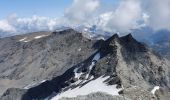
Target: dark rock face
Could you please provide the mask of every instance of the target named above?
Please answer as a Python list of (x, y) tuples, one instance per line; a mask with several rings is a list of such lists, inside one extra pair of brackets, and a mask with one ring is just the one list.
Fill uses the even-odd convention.
[[(32, 71), (32, 68), (34, 73), (39, 73), (40, 70), (44, 69), (44, 73), (38, 74), (35, 77), (33, 73), (34, 78), (41, 79), (48, 77), (48, 80), (44, 82), (29, 88), (27, 90), (23, 89), (21, 92), (17, 92), (21, 95), (15, 97), (24, 100), (37, 99), (39, 100), (51, 97), (68, 90), (83, 86), (92, 81), (102, 76), (109, 76), (109, 78), (104, 82), (109, 85), (117, 85), (117, 88), (122, 88), (122, 91), (119, 92), (119, 97), (113, 97), (117, 100), (124, 100), (122, 97), (126, 98), (126, 100), (169, 100), (167, 99), (158, 99), (163, 98), (161, 93), (154, 95), (150, 92), (154, 86), (160, 86), (164, 92), (166, 87), (166, 91), (170, 91), (170, 70), (169, 61), (157, 55), (143, 44), (137, 41), (133, 38), (131, 34), (120, 38), (117, 34), (104, 41), (105, 40), (94, 41), (96, 40), (89, 40), (83, 37), (82, 34), (78, 33), (71, 29), (69, 29), (61, 32), (53, 32), (50, 36), (46, 37), (36, 40), (34, 40), (29, 43), (23, 43), (24, 47), (28, 51), (23, 53), (30, 54), (29, 49), (33, 48), (33, 54), (33, 58), (37, 53), (41, 52), (37, 58), (26, 66), (20, 67), (20, 64), (17, 66), (16, 71), (11, 71), (14, 73), (10, 79), (14, 79), (18, 76), (24, 75), (23, 76), (15, 80), (22, 81), (21, 79), (29, 78), (29, 73), (27, 78), (23, 72), (29, 70), (28, 72)], [(12, 98), (15, 93), (6, 92), (1, 98)], [(33, 66), (36, 61), (37, 65), (33, 67), (38, 67), (39, 69), (34, 70), (34, 68), (29, 66)], [(84, 100), (80, 97), (69, 100)], [(81, 81), (79, 84), (73, 84), (79, 81)], [(92, 95), (82, 98), (88, 98), (94, 95)], [(42, 47), (39, 49), (35, 46)], [(17, 46), (19, 50), (20, 44)], [(24, 64), (27, 61), (23, 61)], [(112, 97), (107, 96), (111, 99)], [(68, 98), (62, 100), (67, 100)], [(33, 47), (34, 45), (35, 49)], [(50, 69), (50, 71), (47, 70)]]

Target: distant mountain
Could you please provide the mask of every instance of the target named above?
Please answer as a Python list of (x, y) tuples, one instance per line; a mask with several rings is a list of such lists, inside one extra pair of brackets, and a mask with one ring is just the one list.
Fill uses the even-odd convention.
[(81, 26), (74, 28), (75, 30), (81, 33), (86, 34), (84, 36), (90, 39), (97, 39), (98, 40), (103, 39), (103, 40), (107, 39), (115, 33), (111, 33), (103, 30), (99, 28), (95, 25), (90, 26), (86, 27), (88, 26)]
[(155, 52), (159, 53), (159, 54), (168, 58), (170, 58), (170, 31), (166, 30), (164, 30), (156, 31), (156, 32), (151, 29), (147, 27), (145, 28), (143, 28), (138, 30), (134, 30), (133, 36), (139, 41), (144, 43), (146, 44), (153, 49), (154, 49)]
[(162, 31), (159, 31), (155, 33), (154, 32), (151, 36), (150, 35), (146, 41), (144, 39), (143, 43), (144, 42), (147, 44), (157, 52), (161, 55), (166, 57), (170, 59), (170, 31), (164, 30), (160, 30)]
[(160, 31), (156, 33), (151, 36), (150, 37), (151, 41), (150, 46), (161, 55), (162, 55), (170, 59), (170, 32), (168, 31), (162, 30), (164, 31)]
[(15, 33), (11, 33), (5, 32), (0, 31), (0, 38), (8, 37), (16, 35)]
[(85, 38), (82, 33), (76, 31), (72, 29), (61, 30), (63, 31), (49, 32), (40, 32), (32, 34), (21, 35), (7, 38), (0, 39), (0, 49), (1, 47), (0, 56), (0, 88), (2, 96), (1, 95), (1, 100), (51, 100), (87, 100), (85, 98), (96, 100), (103, 100), (100, 95), (105, 96), (105, 99), (113, 98), (116, 100), (169, 100), (170, 94), (170, 75), (169, 77), (170, 69), (170, 61), (160, 56), (155, 53), (149, 48), (143, 44), (134, 39), (131, 34), (121, 37), (116, 34), (105, 40), (98, 40)]

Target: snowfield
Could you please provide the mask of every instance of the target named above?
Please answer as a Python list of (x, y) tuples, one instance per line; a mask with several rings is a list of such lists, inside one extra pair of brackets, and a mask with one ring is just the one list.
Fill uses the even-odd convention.
[(119, 93), (118, 92), (122, 89), (118, 89), (117, 90), (116, 85), (108, 85), (105, 83), (104, 82), (105, 80), (109, 78), (109, 76), (107, 77), (100, 77), (92, 81), (91, 81), (85, 85), (81, 87), (73, 88), (75, 89), (70, 89), (64, 92), (62, 92), (51, 99), (52, 100), (58, 100), (64, 97), (73, 98), (71, 97), (76, 97), (82, 95), (87, 95), (93, 93), (99, 92), (103, 92), (111, 95), (119, 95)]
[[(70, 89), (66, 91), (63, 91), (52, 98), (51, 100), (58, 100), (64, 97), (69, 98), (71, 98), (79, 96), (91, 94), (91, 93), (102, 92), (112, 95), (119, 95), (119, 93), (118, 92), (123, 89), (118, 89), (117, 90), (116, 85), (108, 85), (105, 83), (104, 82), (105, 80), (109, 78), (109, 76), (105, 77), (102, 76), (94, 80), (92, 80), (95, 77), (91, 77), (92, 79), (90, 79), (91, 81), (83, 86), (81, 88), (80, 86), (73, 89)], [(97, 53), (92, 60), (92, 62), (90, 66), (89, 67), (89, 71), (86, 76), (86, 80), (82, 81), (84, 80), (79, 80), (75, 83), (73, 84), (78, 84), (82, 82), (84, 83), (88, 80), (89, 76), (90, 73), (96, 62), (101, 58), (100, 53)], [(74, 70), (75, 78), (76, 78), (80, 79), (78, 78), (84, 73), (76, 73), (78, 72), (78, 68), (75, 68)]]

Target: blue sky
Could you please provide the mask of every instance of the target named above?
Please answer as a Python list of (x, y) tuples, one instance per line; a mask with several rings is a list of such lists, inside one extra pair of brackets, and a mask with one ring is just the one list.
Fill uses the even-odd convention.
[[(4, 18), (12, 14), (16, 14), (21, 17), (30, 17), (34, 15), (49, 17), (58, 17), (63, 16), (65, 9), (71, 5), (73, 1), (74, 0), (1, 0), (0, 3), (0, 19)], [(108, 7), (106, 8), (112, 8), (117, 5), (118, 1), (119, 0), (101, 0), (104, 5)]]
[(12, 14), (16, 14), (22, 17), (29, 17), (33, 15), (37, 15), (41, 16), (52, 17), (61, 16), (63, 13), (66, 7), (67, 7), (71, 4), (72, 0), (1, 0), (0, 3), (0, 18), (2, 18), (8, 16)]

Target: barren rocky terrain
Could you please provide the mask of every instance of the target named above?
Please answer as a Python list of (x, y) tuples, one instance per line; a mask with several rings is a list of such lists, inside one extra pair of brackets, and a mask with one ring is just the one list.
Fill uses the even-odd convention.
[[(56, 32), (39, 32), (35, 33), (4, 38), (0, 39), (0, 88), (1, 100), (50, 100), (57, 100), (59, 99), (64, 100), (169, 100), (170, 82), (170, 61), (156, 53), (146, 45), (139, 42), (130, 34), (122, 37), (120, 37), (116, 34), (106, 40), (87, 39), (83, 34), (73, 30), (74, 29), (67, 29), (67, 30)], [(95, 89), (97, 91), (90, 92)], [(103, 86), (106, 89), (102, 89)]]

